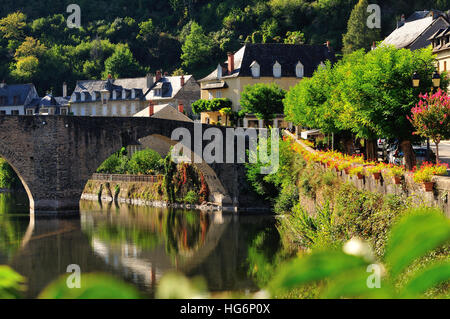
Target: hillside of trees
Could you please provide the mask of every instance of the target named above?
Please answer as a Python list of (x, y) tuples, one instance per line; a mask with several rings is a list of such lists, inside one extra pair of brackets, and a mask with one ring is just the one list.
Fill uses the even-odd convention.
[[(93, 79), (106, 78), (109, 73), (114, 77), (128, 77), (141, 76), (160, 69), (171, 74), (192, 73), (198, 78), (204, 76), (220, 61), (225, 59), (226, 52), (237, 50), (244, 42), (267, 43), (296, 43), (319, 44), (329, 40), (337, 52), (341, 51), (349, 17), (358, 0), (133, 0), (76, 0), (81, 9), (81, 28), (67, 29), (66, 20), (70, 14), (66, 12), (67, 6), (75, 1), (53, 0), (27, 1), (22, 0), (3, 0), (0, 9), (0, 59), (0, 79), (10, 83), (34, 82), (40, 94), (51, 91), (58, 96), (62, 93), (62, 82), (66, 81), (72, 90), (77, 79)], [(379, 3), (382, 9), (382, 28), (377, 34), (380, 40), (393, 30), (402, 13), (408, 16), (414, 11), (433, 8), (443, 10), (450, 9), (450, 0), (373, 0), (369, 3)]]

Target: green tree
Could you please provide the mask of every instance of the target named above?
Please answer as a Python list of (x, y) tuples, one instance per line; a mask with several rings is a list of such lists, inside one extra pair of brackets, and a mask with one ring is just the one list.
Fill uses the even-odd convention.
[(255, 114), (257, 118), (265, 121), (266, 123), (274, 118), (275, 115), (283, 113), (283, 99), (285, 98), (286, 92), (274, 83), (268, 84), (258, 83), (254, 85), (247, 85), (241, 94), (240, 104), (242, 108), (240, 111), (241, 116), (247, 113), (251, 113)]
[(350, 15), (350, 19), (348, 20), (347, 33), (343, 37), (343, 51), (346, 55), (362, 48), (369, 49), (374, 41), (376, 41), (380, 39), (379, 29), (372, 29), (367, 26), (367, 20), (370, 14), (367, 12), (368, 4), (369, 6), (368, 0), (360, 0), (353, 9)]
[(19, 11), (7, 15), (5, 18), (0, 19), (0, 31), (3, 35), (4, 38), (11, 40), (19, 40), (23, 39), (25, 35), (24, 30), (26, 26), (26, 19), (27, 19), (26, 15)]
[(181, 58), (183, 67), (189, 72), (193, 72), (196, 68), (200, 67), (200, 68), (210, 62), (210, 58), (213, 47), (213, 42), (210, 37), (205, 34), (202, 27), (195, 22), (192, 22), (190, 32), (182, 46), (182, 53)]
[(288, 31), (284, 40), (284, 43), (287, 44), (304, 44), (305, 42), (305, 36), (303, 32), (299, 31)]
[(137, 76), (143, 72), (137, 61), (136, 61), (127, 45), (119, 44), (116, 48), (114, 52), (105, 62), (105, 70), (103, 74), (103, 78), (107, 78), (109, 74), (114, 78), (132, 77)]

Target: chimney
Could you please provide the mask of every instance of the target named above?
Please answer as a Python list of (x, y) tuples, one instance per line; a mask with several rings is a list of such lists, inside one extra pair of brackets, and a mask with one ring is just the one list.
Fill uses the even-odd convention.
[(228, 57), (228, 73), (231, 74), (233, 73), (234, 69), (234, 54), (230, 52), (227, 53)]
[(63, 84), (63, 93), (62, 93), (63, 95), (61, 96), (66, 97), (68, 96), (67, 93), (67, 84), (65, 81)]
[(159, 69), (156, 73), (155, 83), (156, 82), (157, 82), (162, 78), (162, 74), (160, 70)]
[(147, 74), (146, 77), (146, 81), (147, 89), (151, 89), (149, 88), (153, 87), (154, 82), (153, 75), (149, 74)]
[(164, 72), (164, 77), (168, 77), (169, 76), (168, 72)]
[(180, 102), (178, 106), (178, 111), (181, 113), (183, 113), (184, 109), (184, 105)]
[(149, 117), (152, 117), (154, 114), (154, 105), (152, 101), (149, 101)]
[(181, 75), (180, 82), (181, 87), (183, 87), (185, 84), (185, 80), (184, 75)]
[(405, 22), (405, 14), (402, 14), (401, 18), (401, 22)]
[(372, 45), (371, 50), (375, 50), (377, 48), (376, 45), (375, 40)]

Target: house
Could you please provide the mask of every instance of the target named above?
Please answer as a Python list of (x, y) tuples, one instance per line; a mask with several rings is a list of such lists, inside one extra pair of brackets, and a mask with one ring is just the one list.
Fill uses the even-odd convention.
[(39, 97), (32, 100), (25, 107), (25, 115), (69, 115), (69, 97), (53, 97), (52, 94), (48, 94), (42, 98)]
[[(440, 29), (435, 33), (429, 39), (432, 45), (433, 50), (433, 54), (436, 54), (436, 66), (438, 72), (450, 72), (450, 26), (446, 28)], [(450, 87), (449, 90), (450, 92)]]
[(9, 85), (5, 83), (0, 83), (0, 115), (25, 115), (25, 105), (29, 104), (32, 100), (39, 97), (36, 90), (35, 86), (32, 84), (17, 84)]
[(397, 48), (401, 49), (402, 48), (413, 50), (415, 50), (428, 47), (431, 43), (429, 38), (439, 30), (449, 26), (448, 18), (446, 14), (436, 10), (429, 11), (418, 11), (413, 14), (407, 19), (403, 15), (395, 30), (380, 44), (383, 45), (393, 45)]
[[(279, 44), (252, 44), (248, 43), (235, 53), (228, 53), (228, 60), (223, 64), (219, 64), (213, 72), (199, 81), (201, 85), (201, 99), (226, 98), (232, 101), (232, 110), (236, 112), (240, 110), (240, 101), (241, 93), (245, 86), (260, 83), (275, 83), (284, 90), (289, 90), (289, 88), (295, 85), (305, 77), (311, 77), (316, 69), (328, 60), (335, 63), (335, 56), (333, 51), (329, 44), (321, 45), (301, 45)], [(260, 121), (250, 115), (244, 118), (244, 126), (261, 125)], [(272, 125), (277, 126), (282, 121), (283, 116), (276, 118)]]
[(106, 80), (92, 80), (78, 81), (70, 101), (70, 109), (73, 115), (82, 116), (132, 116), (147, 107), (149, 100), (156, 105), (161, 104), (170, 104), (174, 109), (179, 104), (187, 105), (186, 111), (189, 113), (191, 104), (200, 97), (200, 87), (191, 75), (179, 76), (162, 76), (161, 71), (157, 71), (156, 76), (150, 75), (141, 78), (113, 79), (110, 77)]
[(185, 113), (189, 115), (193, 115), (191, 104), (201, 98), (200, 97), (200, 86), (192, 75), (168, 76), (167, 73), (163, 76), (161, 71), (157, 71), (155, 79), (155, 83), (151, 89), (145, 94), (145, 100), (154, 102), (154, 105), (161, 105), (169, 104), (176, 108), (178, 105), (183, 104)]
[(109, 76), (107, 80), (90, 80), (78, 81), (70, 99), (70, 112), (76, 116), (131, 116), (142, 109), (145, 104), (145, 94), (154, 84), (152, 75), (147, 77), (126, 79), (113, 79)]

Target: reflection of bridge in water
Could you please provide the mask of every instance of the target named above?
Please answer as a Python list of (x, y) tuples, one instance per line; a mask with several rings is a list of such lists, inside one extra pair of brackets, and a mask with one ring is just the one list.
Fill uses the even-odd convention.
[[(148, 207), (93, 207), (90, 202), (86, 212), (82, 204), (81, 218), (59, 220), (55, 219), (32, 219), (23, 239), (23, 244), (10, 263), (12, 267), (27, 278), (29, 287), (27, 297), (34, 297), (48, 284), (59, 276), (65, 274), (68, 264), (78, 264), (83, 272), (103, 272), (112, 274), (136, 285), (147, 295), (152, 296), (155, 286), (163, 274), (169, 271), (177, 270), (189, 276), (204, 276), (211, 291), (241, 290), (256, 288), (251, 280), (247, 277), (245, 264), (251, 232), (243, 231), (250, 224), (261, 230), (267, 225), (267, 220), (258, 215), (259, 225), (254, 224), (255, 218), (234, 215), (210, 214), (196, 212), (191, 214), (199, 218), (193, 222), (186, 220), (186, 214)], [(157, 237), (152, 245), (141, 244), (139, 238), (156, 233)], [(115, 237), (118, 229), (136, 235), (138, 239)], [(179, 231), (191, 222), (187, 232)], [(206, 229), (200, 225), (207, 224)], [(198, 234), (191, 229), (199, 230)], [(190, 247), (185, 245), (190, 241)]]

